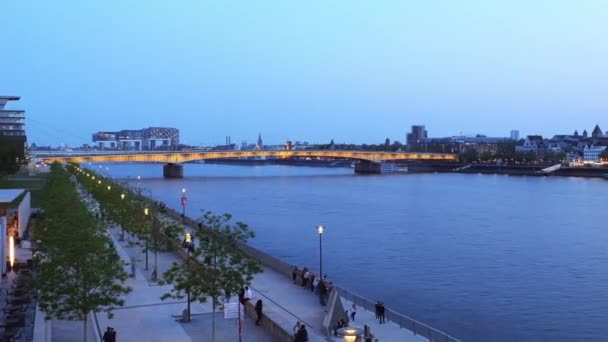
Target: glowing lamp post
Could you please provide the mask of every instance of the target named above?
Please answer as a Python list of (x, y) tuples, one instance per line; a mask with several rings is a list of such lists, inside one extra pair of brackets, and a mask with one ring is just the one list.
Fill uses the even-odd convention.
[[(125, 223), (121, 224), (121, 234), (120, 241), (124, 241), (124, 224)], [(121, 207), (123, 208), (124, 211), (124, 203), (125, 195), (123, 192), (120, 196), (123, 202)]]
[(321, 225), (320, 224), (317, 228), (318, 233), (319, 237), (319, 254), (320, 274), (322, 280), (323, 278), (323, 271), (322, 252), (322, 236), (325, 228)]
[(185, 213), (187, 201), (186, 192), (186, 188), (183, 188), (182, 190), (181, 205), (183, 209), (182, 212), (182, 223), (186, 222), (185, 221)]
[(111, 190), (111, 186), (109, 184), (107, 187), (108, 192), (109, 191)]
[[(190, 233), (186, 233), (185, 236), (184, 242), (184, 246), (182, 247), (186, 248), (187, 254), (187, 269), (189, 273), (190, 255), (190, 251), (194, 249), (194, 244), (193, 246), (191, 235)], [(186, 323), (190, 321), (190, 301), (191, 303), (190, 296), (190, 290), (189, 285), (186, 290), (187, 298), (187, 313), (185, 319)]]
[[(145, 270), (148, 270), (148, 238), (146, 235), (145, 244)], [(144, 214), (147, 221), (147, 219), (149, 214), (149, 210), (148, 208), (144, 208)]]

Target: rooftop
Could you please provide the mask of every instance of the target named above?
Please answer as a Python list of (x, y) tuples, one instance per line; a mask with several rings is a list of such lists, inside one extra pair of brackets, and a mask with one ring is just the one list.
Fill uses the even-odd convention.
[(4, 96), (0, 95), (0, 100), (16, 101), (20, 99), (20, 97), (18, 96)]

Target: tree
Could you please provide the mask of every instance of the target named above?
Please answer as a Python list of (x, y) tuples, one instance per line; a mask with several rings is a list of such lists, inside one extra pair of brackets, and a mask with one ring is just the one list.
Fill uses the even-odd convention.
[(470, 163), (474, 161), (478, 160), (479, 156), (478, 151), (472, 148), (468, 148), (470, 149), (465, 150), (463, 154), (462, 153), (462, 158), (465, 162)]
[(37, 262), (36, 277), (33, 284), (38, 291), (38, 303), (47, 318), (70, 319), (83, 319), (83, 341), (87, 342), (87, 320), (91, 312), (106, 311), (111, 318), (113, 308), (124, 304), (122, 296), (130, 292), (130, 288), (123, 285), (127, 277), (123, 264), (117, 256), (115, 249), (111, 247), (109, 238), (105, 236), (103, 223), (94, 217), (82, 201), (67, 173), (59, 164), (52, 164), (52, 171), (43, 196), (44, 215), (34, 228), (35, 238), (41, 241), (41, 251), (45, 257)]
[[(252, 281), (254, 275), (262, 271), (258, 262), (249, 258), (239, 249), (239, 245), (254, 237), (254, 233), (244, 223), (238, 222), (230, 224), (231, 214), (217, 215), (209, 211), (203, 213), (201, 221), (204, 228), (197, 231), (195, 235), (199, 245), (193, 249), (191, 254), (186, 262), (181, 264), (175, 263), (164, 274), (160, 284), (174, 284), (171, 292), (164, 294), (161, 299), (173, 298), (182, 300), (187, 294), (192, 301), (206, 302), (209, 296), (212, 301), (212, 309), (214, 314), (220, 297), (228, 293), (235, 294), (241, 288)], [(212, 341), (215, 341), (215, 313), (212, 317)]]

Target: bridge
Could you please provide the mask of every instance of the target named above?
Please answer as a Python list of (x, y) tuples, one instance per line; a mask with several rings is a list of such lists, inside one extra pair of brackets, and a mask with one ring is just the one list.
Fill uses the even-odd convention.
[(458, 160), (458, 155), (453, 154), (431, 153), (399, 152), (353, 151), (327, 150), (256, 150), (254, 151), (190, 151), (168, 152), (142, 152), (124, 151), (100, 152), (84, 154), (79, 154), (67, 152), (61, 153), (52, 152), (47, 154), (37, 153), (37, 159), (46, 163), (58, 162), (65, 163), (105, 162), (118, 163), (123, 162), (164, 163), (163, 173), (165, 178), (183, 178), (183, 170), (182, 163), (210, 159), (268, 157), (285, 159), (292, 158), (321, 158), (348, 159), (358, 161), (355, 167), (355, 173), (380, 173), (381, 163), (395, 161), (441, 161), (452, 162)]

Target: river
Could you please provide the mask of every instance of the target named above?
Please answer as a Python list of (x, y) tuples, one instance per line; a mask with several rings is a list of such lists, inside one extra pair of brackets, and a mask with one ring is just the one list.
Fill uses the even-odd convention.
[(383, 300), (387, 306), (466, 341), (603, 341), (608, 337), (608, 238), (607, 181), (597, 179), (449, 174), (421, 174), (360, 176), (345, 168), (316, 168), (285, 166), (245, 166), (198, 164), (184, 164), (185, 179), (178, 180), (162, 179), (162, 164), (109, 164), (99, 168), (94, 165), (85, 165), (137, 186), (136, 175), (142, 176), (140, 185), (154, 197), (180, 211), (181, 188), (187, 188), (187, 216), (199, 217), (201, 209), (232, 213), (235, 219), (247, 223), (257, 233), (252, 245), (287, 262), (319, 269), (319, 242), (316, 226), (322, 223), (326, 228), (323, 238), (323, 269), (338, 284), (373, 300)]

